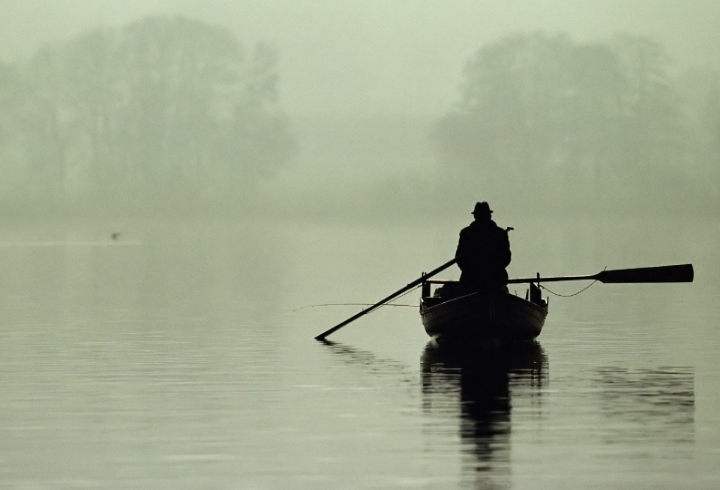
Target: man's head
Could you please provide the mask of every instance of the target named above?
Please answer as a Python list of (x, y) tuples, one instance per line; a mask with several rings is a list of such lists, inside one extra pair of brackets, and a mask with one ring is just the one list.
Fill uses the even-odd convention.
[(491, 215), (493, 211), (490, 208), (488, 202), (477, 202), (472, 213), (476, 220), (490, 219)]

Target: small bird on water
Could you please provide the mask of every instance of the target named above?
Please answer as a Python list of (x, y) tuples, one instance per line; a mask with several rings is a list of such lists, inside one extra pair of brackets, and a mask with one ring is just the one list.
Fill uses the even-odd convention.
[(119, 232), (113, 232), (111, 235), (112, 240), (117, 240), (119, 238), (120, 234)]

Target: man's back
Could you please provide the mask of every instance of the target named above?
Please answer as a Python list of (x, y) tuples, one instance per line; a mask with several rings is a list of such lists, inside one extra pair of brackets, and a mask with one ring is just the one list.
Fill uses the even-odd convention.
[(476, 216), (476, 220), (461, 231), (456, 254), (458, 265), (462, 272), (460, 281), (466, 286), (473, 289), (505, 289), (508, 278), (505, 269), (511, 260), (511, 255), (507, 231), (501, 228), (488, 216)]

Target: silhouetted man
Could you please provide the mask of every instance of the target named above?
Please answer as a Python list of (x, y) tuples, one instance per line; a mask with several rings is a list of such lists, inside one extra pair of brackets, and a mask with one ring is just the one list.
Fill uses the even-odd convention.
[(473, 212), (475, 220), (460, 232), (460, 237), (456, 253), (457, 263), (462, 272), (460, 282), (466, 290), (497, 291), (507, 291), (508, 274), (505, 269), (511, 261), (511, 254), (507, 230), (500, 228), (491, 218), (492, 211), (487, 202), (477, 202)]

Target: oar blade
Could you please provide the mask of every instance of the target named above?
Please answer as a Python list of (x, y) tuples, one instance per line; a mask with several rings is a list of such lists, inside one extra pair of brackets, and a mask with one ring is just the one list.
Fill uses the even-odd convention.
[(694, 272), (692, 264), (683, 264), (681, 265), (675, 265), (630, 269), (608, 270), (600, 272), (595, 278), (604, 283), (663, 283), (692, 282), (694, 278)]

